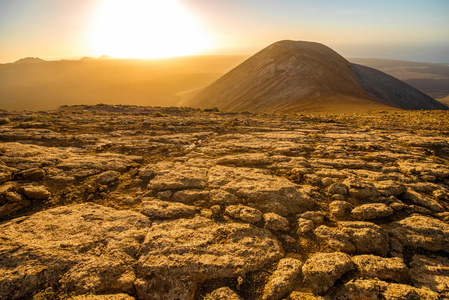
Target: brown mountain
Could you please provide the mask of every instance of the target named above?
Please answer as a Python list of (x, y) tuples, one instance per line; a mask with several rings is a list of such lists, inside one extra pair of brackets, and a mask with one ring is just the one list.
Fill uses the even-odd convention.
[(189, 101), (187, 105), (199, 107), (217, 107), (221, 109), (235, 111), (276, 112), (310, 111), (319, 112), (358, 112), (389, 109), (424, 110), (449, 109), (427, 95), (397, 79), (374, 69), (356, 64), (352, 64), (330, 48), (319, 43), (290, 41), (280, 41), (269, 46), (251, 57), (207, 87)]
[(37, 57), (28, 57), (17, 60), (13, 63), (18, 64), (32, 64), (45, 62), (45, 60), (43, 60)]

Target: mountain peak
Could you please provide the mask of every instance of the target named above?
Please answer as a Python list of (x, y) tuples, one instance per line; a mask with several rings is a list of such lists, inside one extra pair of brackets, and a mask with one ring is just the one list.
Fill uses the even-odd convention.
[(445, 109), (436, 100), (392, 77), (370, 68), (353, 65), (332, 49), (320, 43), (312, 42), (283, 40), (266, 47), (220, 78), (191, 99), (188, 105), (200, 107), (217, 107), (221, 109), (237, 111), (274, 112), (312, 111), (317, 112), (355, 112), (390, 109)]
[(26, 57), (21, 59), (20, 59), (13, 63), (19, 64), (28, 63), (38, 63), (45, 62), (45, 60), (43, 60), (37, 57)]

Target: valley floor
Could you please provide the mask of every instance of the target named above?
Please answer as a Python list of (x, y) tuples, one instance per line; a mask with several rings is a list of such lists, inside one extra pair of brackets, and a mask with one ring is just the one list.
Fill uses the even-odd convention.
[(166, 108), (112, 105), (62, 107), (54, 111), (40, 112), (0, 113), (0, 299), (265, 299), (449, 299), (449, 112), (429, 111), (381, 112), (371, 114), (311, 115), (282, 115), (220, 112), (214, 109)]

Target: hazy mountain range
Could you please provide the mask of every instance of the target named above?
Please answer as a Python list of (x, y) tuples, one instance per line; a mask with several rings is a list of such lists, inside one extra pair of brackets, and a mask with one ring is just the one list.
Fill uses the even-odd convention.
[[(14, 63), (0, 64), (0, 109), (13, 110), (41, 110), (54, 109), (62, 105), (89, 104), (103, 103), (108, 104), (128, 104), (158, 106), (166, 106), (187, 105), (189, 99), (201, 90), (244, 61), (248, 56), (197, 56), (156, 60), (118, 59), (104, 56), (99, 59), (85, 57), (79, 60), (47, 61), (33, 57), (22, 59)], [(393, 60), (377, 59), (360, 59), (354, 58), (349, 60), (354, 63), (372, 67), (400, 79), (442, 102), (449, 103), (449, 66), (443, 64), (421, 63)]]

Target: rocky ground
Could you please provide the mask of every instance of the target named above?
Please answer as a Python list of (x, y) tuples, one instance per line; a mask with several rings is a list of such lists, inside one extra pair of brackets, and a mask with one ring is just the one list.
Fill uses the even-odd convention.
[(0, 299), (127, 299), (449, 299), (449, 112), (387, 112), (368, 115), (338, 115), (324, 116), (292, 115), (284, 116), (244, 113), (238, 114), (206, 110), (97, 105), (64, 107), (56, 111), (32, 113), (0, 112)]

